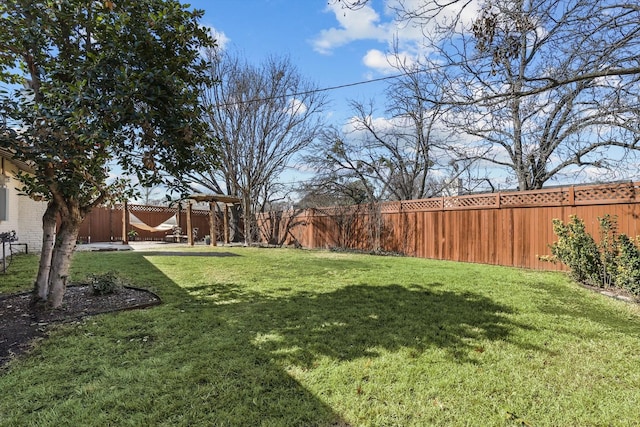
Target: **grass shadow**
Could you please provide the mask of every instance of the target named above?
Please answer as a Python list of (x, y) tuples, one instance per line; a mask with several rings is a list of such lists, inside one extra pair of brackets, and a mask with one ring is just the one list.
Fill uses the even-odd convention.
[[(376, 357), (381, 350), (396, 351), (405, 348), (419, 354), (432, 347), (444, 349), (453, 359), (463, 362), (471, 360), (467, 357), (481, 340), (507, 340), (513, 327), (523, 327), (515, 324), (506, 317), (512, 310), (481, 295), (472, 293), (457, 293), (445, 290), (436, 290), (415, 285), (410, 289), (399, 285), (373, 286), (361, 284), (348, 286), (329, 293), (304, 292), (285, 298), (272, 298), (249, 293), (235, 285), (219, 285), (210, 287), (209, 301), (222, 307), (230, 305), (229, 309), (220, 311), (221, 316), (227, 316), (238, 324), (239, 329), (254, 331), (247, 338), (261, 349), (281, 359), (286, 363), (310, 367), (319, 357), (330, 357), (340, 361)], [(202, 298), (205, 286), (196, 290)]]
[(8, 425), (58, 425), (63, 419), (71, 425), (263, 425), (347, 426), (338, 414), (289, 375), (273, 359), (269, 353), (250, 344), (251, 333), (239, 329), (233, 318), (220, 315), (210, 302), (199, 301), (144, 258), (148, 253), (104, 254), (98, 257), (76, 254), (74, 272), (110, 270), (114, 265), (137, 286), (149, 289), (158, 294), (165, 303), (153, 308), (92, 317), (85, 321), (59, 326), (25, 358), (14, 363), (6, 374), (0, 377), (0, 388), (13, 392), (0, 404), (0, 412)]

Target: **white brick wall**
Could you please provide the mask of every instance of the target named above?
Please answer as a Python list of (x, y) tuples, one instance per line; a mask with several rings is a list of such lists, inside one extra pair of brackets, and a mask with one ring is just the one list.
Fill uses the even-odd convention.
[(18, 196), (19, 201), (18, 232), (19, 243), (27, 243), (30, 252), (39, 252), (42, 248), (42, 240), (43, 236), (42, 223), (42, 217), (46, 208), (46, 203), (42, 202), (37, 202), (25, 196)]
[(5, 184), (9, 191), (8, 204), (8, 217), (6, 221), (0, 221), (0, 232), (4, 232), (15, 230), (18, 238), (18, 243), (28, 243), (29, 252), (39, 252), (42, 247), (42, 216), (46, 208), (46, 203), (34, 201), (25, 196), (20, 196), (16, 187), (20, 187), (20, 182), (15, 178), (17, 171), (16, 166), (7, 159), (4, 159), (5, 175), (9, 177), (9, 182)]

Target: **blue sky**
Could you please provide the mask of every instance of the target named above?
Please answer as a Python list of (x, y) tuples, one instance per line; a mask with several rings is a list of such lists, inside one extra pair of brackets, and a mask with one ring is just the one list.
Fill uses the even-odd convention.
[[(385, 56), (395, 33), (392, 14), (384, 12), (384, 1), (374, 0), (366, 7), (357, 11), (349, 10), (323, 0), (200, 0), (189, 2), (192, 6), (206, 11), (202, 24), (211, 27), (217, 32), (219, 41), (225, 48), (235, 50), (254, 64), (258, 64), (267, 56), (273, 54), (289, 56), (303, 76), (321, 88), (337, 86), (379, 78), (396, 72), (388, 66)], [(343, 123), (349, 115), (346, 103), (348, 99), (367, 100), (372, 97), (381, 96), (385, 86), (384, 81), (328, 91), (328, 96), (332, 101), (332, 122)]]
[[(196, 0), (189, 2), (193, 7), (206, 11), (201, 24), (211, 28), (223, 48), (237, 52), (252, 63), (258, 65), (269, 55), (287, 55), (303, 76), (321, 89), (374, 80), (398, 74), (398, 70), (390, 65), (394, 60), (390, 52), (393, 47), (397, 48), (401, 59), (409, 64), (430, 53), (424, 49), (423, 30), (430, 31), (428, 27), (419, 27), (405, 23), (397, 23), (390, 5), (399, 4), (400, 0), (369, 0), (364, 7), (354, 11), (345, 8), (336, 0)], [(377, 109), (374, 120), (385, 121), (384, 114), (386, 81), (378, 81), (329, 91), (327, 95), (331, 103), (326, 122), (338, 126), (346, 126), (352, 114), (348, 107), (348, 101), (352, 99), (365, 102), (373, 98)], [(293, 183), (312, 178), (299, 163), (293, 163), (280, 180), (285, 183)], [(460, 22), (468, 25), (477, 17), (479, 1), (471, 0), (460, 14)], [(458, 5), (446, 9), (439, 15), (438, 20), (451, 18), (461, 11)], [(402, 0), (407, 7), (423, 0)], [(496, 177), (504, 175), (504, 171), (492, 171)]]
[[(328, 91), (327, 96), (331, 103), (326, 116), (327, 123), (338, 127), (345, 126), (353, 115), (348, 106), (349, 99), (366, 102), (374, 98), (378, 117), (384, 114), (386, 82), (375, 80), (398, 74), (398, 70), (390, 66), (389, 53), (395, 41), (403, 58), (413, 58), (420, 54), (420, 48), (423, 35), (419, 29), (395, 24), (395, 15), (388, 7), (394, 0), (370, 0), (365, 7), (355, 10), (346, 9), (333, 0), (197, 0), (189, 2), (194, 8), (205, 10), (205, 15), (200, 23), (213, 29), (222, 47), (239, 53), (252, 63), (258, 65), (269, 55), (287, 55), (305, 78), (321, 89), (363, 82), (367, 83)], [(279, 181), (283, 183), (292, 184), (311, 179), (313, 175), (295, 157)]]

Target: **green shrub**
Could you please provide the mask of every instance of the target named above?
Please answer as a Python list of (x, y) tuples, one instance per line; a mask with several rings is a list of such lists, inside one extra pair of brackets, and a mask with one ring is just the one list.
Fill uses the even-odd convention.
[(111, 294), (119, 291), (122, 287), (127, 285), (127, 282), (115, 272), (111, 271), (106, 273), (98, 274), (91, 274), (87, 276), (86, 282), (91, 288), (94, 295), (102, 295)]
[(637, 245), (637, 239), (636, 241), (623, 234), (618, 237), (618, 254), (615, 280), (617, 286), (623, 288), (636, 295), (640, 295), (640, 250)]
[(606, 215), (598, 219), (600, 228), (600, 243), (596, 244), (592, 236), (585, 231), (585, 227), (582, 220), (572, 215), (566, 225), (559, 219), (553, 219), (554, 234), (558, 237), (558, 241), (550, 245), (552, 257), (540, 257), (544, 260), (554, 262), (561, 262), (569, 267), (571, 276), (578, 281), (600, 287), (615, 287), (624, 289), (635, 295), (640, 295), (640, 249), (638, 245), (638, 239), (631, 239), (627, 235), (617, 233), (617, 218)]
[(602, 279), (601, 275), (603, 271), (599, 248), (592, 236), (586, 232), (584, 222), (576, 216), (572, 215), (566, 225), (560, 219), (553, 219), (553, 226), (554, 232), (558, 237), (558, 241), (550, 245), (552, 255), (553, 255), (552, 261), (560, 261), (569, 267), (570, 273), (575, 280), (597, 286), (602, 286)]
[(619, 237), (617, 229), (617, 217), (608, 215), (598, 218), (599, 223), (600, 237), (599, 249), (602, 268), (601, 278), (603, 287), (615, 286), (615, 283), (618, 270), (618, 262), (619, 248), (618, 250)]

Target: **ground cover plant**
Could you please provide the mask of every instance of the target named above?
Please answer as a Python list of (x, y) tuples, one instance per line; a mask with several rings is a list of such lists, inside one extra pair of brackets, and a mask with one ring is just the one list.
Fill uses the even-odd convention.
[[(407, 258), (301, 250), (242, 248), (193, 248), (174, 252), (76, 253), (71, 277), (79, 280), (88, 274), (117, 271), (134, 285), (150, 289), (160, 296), (164, 304), (150, 309), (106, 314), (59, 326), (27, 355), (13, 361), (1, 375), (0, 425), (245, 425), (249, 426), (514, 425), (634, 425), (640, 403), (640, 313), (637, 306), (594, 293), (572, 282), (565, 274)], [(36, 272), (26, 257), (0, 280), (1, 292), (14, 292), (28, 275), (17, 272), (15, 267)]]

